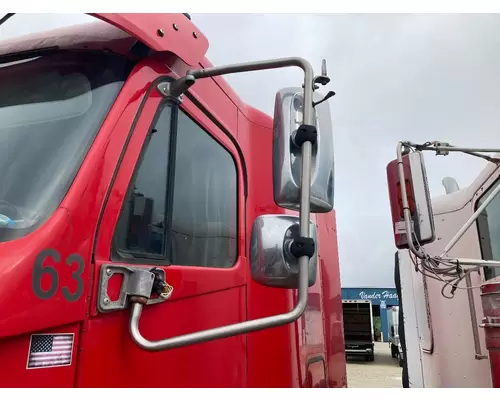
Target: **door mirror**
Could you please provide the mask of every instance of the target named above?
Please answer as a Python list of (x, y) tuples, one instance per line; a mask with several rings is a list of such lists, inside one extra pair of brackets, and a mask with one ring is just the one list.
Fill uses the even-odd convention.
[[(297, 211), (300, 207), (301, 149), (293, 143), (293, 138), (303, 121), (303, 88), (286, 88), (279, 91), (276, 95), (274, 113), (273, 154), (273, 176), (274, 198), (277, 205), (283, 208)], [(313, 108), (314, 119), (317, 132), (317, 139), (312, 148), (312, 162), (310, 208), (312, 213), (325, 213), (333, 210), (334, 190), (334, 154), (333, 135), (331, 117), (328, 101), (324, 101)], [(318, 93), (314, 91), (313, 102), (319, 102), (324, 98)]]
[[(431, 202), (425, 167), (422, 153), (417, 151), (402, 155), (404, 176), (404, 183), (406, 191), (410, 214), (410, 220), (413, 232), (413, 244), (418, 247), (422, 245), (430, 243), (435, 240), (435, 229)], [(395, 243), (397, 249), (408, 249), (409, 245), (408, 238), (406, 233), (401, 186), (398, 163), (397, 159), (389, 163), (387, 167), (387, 177)]]
[[(255, 219), (252, 229), (250, 247), (250, 261), (252, 278), (257, 282), (263, 285), (272, 287), (292, 289), (298, 289), (299, 260), (292, 255), (290, 248), (294, 239), (300, 237), (298, 217), (285, 215), (262, 215)], [(317, 261), (318, 247), (309, 262), (309, 287), (315, 284), (317, 272)], [(310, 236), (317, 245), (317, 226), (310, 221)]]

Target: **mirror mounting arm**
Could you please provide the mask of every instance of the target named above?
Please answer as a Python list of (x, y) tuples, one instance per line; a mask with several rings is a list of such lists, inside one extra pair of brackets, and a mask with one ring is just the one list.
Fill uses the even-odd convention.
[(414, 148), (419, 151), (435, 151), (437, 155), (449, 155), (449, 152), (459, 152), (471, 155), (477, 157), (482, 158), (488, 161), (496, 164), (500, 164), (500, 159), (495, 157), (491, 157), (480, 153), (500, 153), (500, 149), (496, 148), (483, 148), (461, 147), (457, 147), (445, 142), (435, 141), (433, 142), (427, 142), (421, 145), (410, 142), (402, 142), (402, 145), (407, 148)]
[(293, 256), (298, 259), (301, 257), (306, 256), (312, 258), (315, 252), (315, 243), (313, 239), (309, 237), (302, 237), (302, 236), (293, 240), (293, 241), (290, 247), (290, 251)]
[[(500, 193), (500, 184), (492, 192), (484, 201), (481, 205), (450, 241), (446, 246), (441, 256), (433, 258), (441, 261), (448, 262), (453, 262), (459, 265), (483, 266), (500, 267), (500, 261), (462, 258), (452, 258), (446, 257), (447, 254), (476, 220), (496, 195)], [(430, 143), (420, 146), (410, 142), (399, 142), (397, 146), (397, 153), (398, 169), (400, 182), (405, 182), (405, 177), (403, 163), (403, 149), (414, 148), (419, 151), (428, 150), (445, 150), (463, 152), (489, 152), (500, 153), (500, 149), (491, 149), (461, 148), (449, 146), (435, 146), (432, 148)], [(407, 196), (406, 185), (401, 185), (402, 204), (404, 213), (405, 231), (410, 232), (408, 240), (409, 250), (418, 258), (423, 260), (430, 257), (416, 247), (412, 239), (413, 232), (411, 224), (411, 216)]]
[(299, 57), (285, 58), (229, 65), (196, 70), (189, 70), (185, 76), (178, 79), (169, 85), (163, 95), (167, 96), (180, 97), (198, 79), (235, 73), (291, 67), (300, 67), (304, 72), (304, 84), (303, 97), (304, 101), (302, 126), (304, 133), (298, 135), (302, 156), (300, 192), (299, 231), (300, 238), (295, 244), (295, 252), (299, 255), (298, 262), (298, 284), (297, 303), (292, 310), (282, 314), (236, 323), (229, 325), (200, 331), (156, 341), (149, 341), (142, 336), (139, 329), (139, 323), (144, 304), (133, 301), (129, 323), (129, 331), (134, 342), (140, 347), (149, 351), (158, 351), (165, 350), (251, 332), (287, 324), (297, 320), (304, 312), (308, 303), (309, 267), (311, 245), (310, 222), (311, 177), (312, 163), (312, 145), (311, 140), (315, 140), (316, 132), (313, 109), (313, 69), (309, 62)]
[(310, 142), (312, 146), (317, 142), (317, 130), (314, 125), (310, 125), (302, 124), (297, 130), (293, 138), (294, 143), (297, 147), (301, 148), (305, 142)]
[[(436, 155), (448, 155), (450, 151), (455, 152), (460, 152), (488, 159), (490, 161), (498, 164), (500, 160), (498, 159), (479, 154), (481, 152), (496, 153), (500, 153), (500, 149), (488, 148), (480, 148), (456, 147), (444, 142), (435, 141), (433, 142), (427, 142), (421, 145), (410, 142), (399, 142), (397, 146), (397, 155), (400, 181), (404, 182), (405, 178), (404, 173), (402, 157), (403, 148), (414, 148), (418, 151), (436, 151)], [(445, 247), (440, 257), (443, 261), (448, 259), (444, 258), (475, 221), (484, 209), (500, 191), (499, 185), (487, 198), (483, 203), (460, 229)], [(404, 214), (406, 232), (414, 232), (411, 230), (410, 212), (406, 194), (406, 189), (405, 185), (401, 185), (402, 199)], [(408, 242), (410, 250), (420, 259), (425, 259), (424, 253), (417, 249), (414, 244), (410, 234), (410, 239)], [(479, 260), (464, 260), (463, 264), (470, 264)]]
[(162, 82), (157, 85), (157, 89), (161, 95), (165, 98), (174, 102), (180, 105), (182, 101), (183, 94), (195, 83), (195, 79), (192, 75), (187, 75), (183, 77), (174, 81)]
[[(411, 214), (407, 196), (406, 185), (401, 183), (401, 192), (403, 211), (404, 215), (405, 229), (406, 232), (408, 245), (410, 250), (414, 255), (420, 259), (425, 259), (425, 254), (418, 249), (416, 247), (413, 240), (413, 231), (411, 221)], [(403, 161), (403, 147), (405, 147), (406, 142), (398, 142), (397, 147), (397, 158), (399, 178), (400, 182), (405, 182), (404, 166)]]
[(0, 25), (4, 24), (6, 21), (15, 15), (15, 13), (7, 13), (1, 18), (0, 19)]

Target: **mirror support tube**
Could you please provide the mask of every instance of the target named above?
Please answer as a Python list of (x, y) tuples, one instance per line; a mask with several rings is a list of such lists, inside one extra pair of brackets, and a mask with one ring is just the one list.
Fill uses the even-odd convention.
[(446, 256), (449, 251), (454, 247), (459, 240), (476, 220), (479, 216), (490, 203), (496, 196), (500, 191), (500, 185), (498, 185), (469, 219), (461, 228), (457, 233), (450, 241), (446, 246), (441, 256), (442, 257)]
[[(148, 351), (161, 351), (236, 335), (288, 324), (298, 319), (304, 313), (308, 299), (308, 282), (309, 256), (305, 255), (299, 258), (299, 285), (296, 305), (292, 310), (286, 313), (224, 326), (192, 333), (157, 341), (149, 341), (141, 335), (139, 325), (143, 304), (136, 302), (132, 302), (129, 324), (129, 331), (134, 342), (140, 347)], [(195, 79), (223, 75), (233, 73), (254, 71), (290, 67), (300, 67), (304, 72), (304, 109), (303, 124), (314, 125), (312, 100), (313, 94), (313, 69), (309, 62), (301, 58), (285, 58), (273, 60), (246, 63), (188, 71), (186, 76), (191, 76)], [(310, 238), (310, 195), (311, 173), (312, 145), (308, 140), (302, 146), (301, 185), (300, 220), (300, 235), (305, 238)]]
[[(410, 210), (408, 202), (407, 193), (405, 184), (400, 184), (401, 189), (402, 201), (406, 233), (408, 245), (411, 252), (416, 256), (421, 259), (425, 258), (425, 255), (419, 250), (415, 246), (413, 239), (413, 232), (411, 224), (411, 217)], [(404, 168), (403, 163), (403, 142), (398, 142), (397, 147), (397, 157), (399, 177), (400, 182), (405, 182)]]

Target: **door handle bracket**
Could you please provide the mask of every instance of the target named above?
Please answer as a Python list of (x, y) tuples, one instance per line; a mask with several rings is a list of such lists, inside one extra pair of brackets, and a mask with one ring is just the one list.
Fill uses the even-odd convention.
[[(173, 288), (165, 282), (165, 271), (160, 268), (155, 268), (154, 271), (147, 268), (143, 268), (103, 264), (100, 269), (100, 276), (97, 307), (99, 312), (103, 313), (121, 310), (125, 309), (129, 307), (130, 298), (134, 298), (134, 302), (138, 302), (145, 305), (149, 305), (161, 303), (168, 299), (172, 293)], [(108, 293), (109, 282), (114, 275), (123, 275), (123, 280), (120, 289), (118, 299), (112, 300)], [(157, 280), (164, 285), (167, 290), (162, 294), (154, 296)]]

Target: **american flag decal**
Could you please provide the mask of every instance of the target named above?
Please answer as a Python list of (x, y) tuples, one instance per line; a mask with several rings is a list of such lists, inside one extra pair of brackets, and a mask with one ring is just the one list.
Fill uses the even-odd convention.
[(61, 366), (66, 366), (71, 364), (73, 344), (74, 340), (74, 334), (35, 334), (31, 336), (27, 369), (37, 368), (41, 368)]

